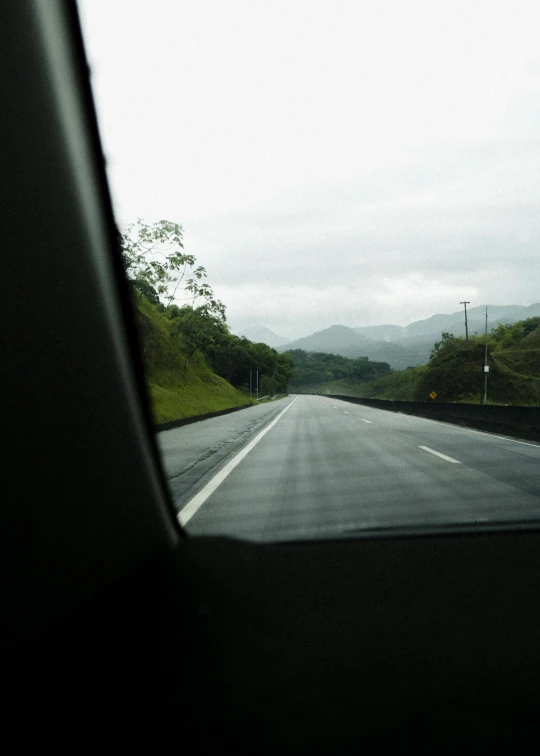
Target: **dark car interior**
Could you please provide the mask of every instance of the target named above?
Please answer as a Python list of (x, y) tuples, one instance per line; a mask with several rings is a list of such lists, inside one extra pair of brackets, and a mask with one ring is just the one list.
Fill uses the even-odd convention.
[(2, 260), (4, 303), (2, 354), (4, 432), (2, 530), (3, 582), (2, 727), (5, 752), (50, 752), (245, 753), (309, 754), (313, 753), (403, 751), (438, 753), (537, 744), (540, 703), (540, 534), (535, 526), (357, 535), (353, 538), (312, 542), (257, 544), (222, 538), (188, 538), (177, 525), (155, 445), (126, 283), (124, 279), (76, 5), (62, 0), (7, 0), (0, 9), (4, 34), (1, 48)]

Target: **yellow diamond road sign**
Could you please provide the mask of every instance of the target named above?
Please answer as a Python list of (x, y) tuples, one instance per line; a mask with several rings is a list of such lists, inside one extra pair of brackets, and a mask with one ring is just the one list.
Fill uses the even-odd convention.
[(434, 391), (433, 391), (428, 395), (433, 399), (435, 399), (437, 396), (436, 392)]

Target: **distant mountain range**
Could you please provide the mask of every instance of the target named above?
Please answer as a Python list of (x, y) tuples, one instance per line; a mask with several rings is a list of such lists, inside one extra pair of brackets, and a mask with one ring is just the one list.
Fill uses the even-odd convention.
[[(351, 329), (360, 334), (374, 340), (392, 341), (400, 343), (423, 338), (434, 338), (438, 340), (443, 332), (449, 332), (457, 336), (465, 335), (465, 328), (464, 309), (450, 314), (437, 314), (423, 320), (416, 321), (404, 327), (393, 325), (367, 326)], [(513, 305), (502, 306), (488, 305), (488, 331), (500, 323), (510, 324), (531, 317), (540, 316), (540, 302), (529, 306)], [(485, 304), (467, 310), (468, 326), (469, 333), (483, 333), (485, 328)]]
[[(434, 343), (440, 339), (443, 332), (449, 332), (456, 336), (465, 336), (464, 310), (448, 314), (439, 314), (412, 323), (404, 327), (390, 324), (352, 328), (340, 325), (335, 325), (306, 337), (291, 341), (271, 344), (263, 338), (258, 339), (282, 352), (294, 349), (301, 349), (308, 351), (332, 353), (353, 358), (366, 355), (370, 360), (388, 362), (392, 368), (397, 370), (426, 363)], [(531, 317), (540, 316), (540, 302), (529, 306), (514, 305), (502, 306), (488, 305), (488, 331), (495, 327), (500, 323), (509, 324)], [(478, 306), (467, 310), (469, 334), (483, 333), (485, 326), (485, 306)]]
[(285, 337), (276, 334), (268, 328), (264, 326), (253, 326), (238, 332), (237, 336), (244, 336), (251, 341), (257, 343), (264, 343), (273, 348), (287, 344), (290, 340)]
[(402, 369), (410, 365), (422, 364), (426, 361), (431, 349), (431, 343), (427, 348), (425, 344), (416, 345), (410, 344), (406, 346), (393, 341), (374, 340), (346, 326), (335, 325), (307, 337), (301, 338), (276, 348), (279, 353), (293, 349), (302, 349), (306, 351), (323, 352), (336, 354), (351, 358), (362, 356), (368, 356), (370, 360), (386, 362), (394, 369)]

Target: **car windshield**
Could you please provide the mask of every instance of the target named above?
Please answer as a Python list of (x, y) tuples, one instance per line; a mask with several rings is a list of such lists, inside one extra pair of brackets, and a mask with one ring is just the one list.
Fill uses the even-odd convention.
[(179, 521), (192, 536), (213, 534), (276, 541), (440, 529), (536, 526), (540, 518), (540, 318), (538, 249), (540, 240), (540, 58), (537, 0), (455, 0), (451, 3), (414, 0), (336, 2), (217, 0), (178, 3), (173, 0), (78, 0), (126, 278), (129, 283), (159, 450)]

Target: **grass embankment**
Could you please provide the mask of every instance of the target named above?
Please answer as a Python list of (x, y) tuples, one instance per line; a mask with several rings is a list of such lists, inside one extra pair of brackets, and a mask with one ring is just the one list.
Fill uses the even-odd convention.
[(254, 402), (210, 370), (201, 354), (195, 353), (186, 364), (186, 354), (182, 347), (181, 337), (174, 333), (170, 322), (149, 302), (142, 297), (136, 296), (135, 301), (142, 353), (145, 367), (147, 385), (154, 422), (157, 424), (231, 408), (250, 405)]

